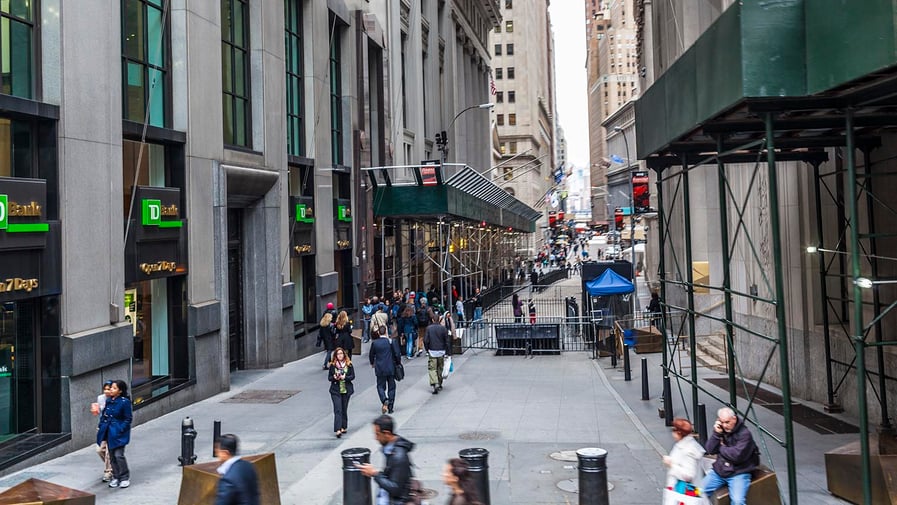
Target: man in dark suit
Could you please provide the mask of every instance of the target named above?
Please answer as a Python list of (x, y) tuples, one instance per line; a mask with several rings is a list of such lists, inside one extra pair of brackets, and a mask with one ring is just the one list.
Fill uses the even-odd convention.
[(387, 336), (385, 326), (380, 326), (372, 342), (369, 353), (369, 362), (374, 369), (377, 383), (377, 389), (381, 404), (382, 413), (393, 413), (396, 393), (396, 362), (400, 360), (400, 352)]
[(258, 478), (254, 468), (251, 463), (240, 459), (238, 455), (238, 438), (232, 434), (224, 434), (219, 437), (215, 445), (216, 458), (222, 463), (216, 470), (221, 475), (218, 485), (215, 505), (259, 505), (260, 501)]

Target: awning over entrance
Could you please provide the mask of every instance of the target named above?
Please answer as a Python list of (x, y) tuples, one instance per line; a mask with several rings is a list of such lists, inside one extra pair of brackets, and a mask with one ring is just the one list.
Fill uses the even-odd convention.
[[(511, 195), (469, 166), (463, 165), (447, 165), (444, 172), (438, 164), (408, 167), (379, 167), (367, 169), (374, 186), (374, 215), (378, 217), (435, 218), (454, 218), (486, 223), (515, 231), (531, 233), (535, 231), (535, 222), (542, 214)], [(400, 174), (395, 172), (411, 172), (414, 177), (405, 177), (406, 183), (400, 182)]]

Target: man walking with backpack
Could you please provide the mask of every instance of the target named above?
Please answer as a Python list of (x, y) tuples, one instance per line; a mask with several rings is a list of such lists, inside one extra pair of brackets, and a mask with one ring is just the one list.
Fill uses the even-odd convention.
[(416, 356), (419, 357), (422, 353), (424, 349), (423, 338), (425, 332), (427, 328), (435, 318), (431, 308), (428, 306), (428, 302), (426, 298), (422, 298), (420, 301), (420, 306), (416, 312), (416, 316), (418, 329), (417, 350)]

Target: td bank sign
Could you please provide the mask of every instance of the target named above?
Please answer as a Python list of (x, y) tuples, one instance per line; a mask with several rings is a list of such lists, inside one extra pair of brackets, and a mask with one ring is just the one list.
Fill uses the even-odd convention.
[(163, 205), (162, 201), (157, 199), (142, 199), (142, 224), (145, 226), (153, 226), (161, 228), (181, 228), (183, 224), (179, 217), (178, 206), (174, 204), (168, 205)]
[(22, 223), (20, 222), (10, 222), (11, 218), (40, 218), (42, 213), (42, 205), (34, 201), (24, 204), (11, 201), (8, 194), (0, 194), (0, 230), (12, 233), (47, 232), (49, 229), (49, 223), (31, 222)]

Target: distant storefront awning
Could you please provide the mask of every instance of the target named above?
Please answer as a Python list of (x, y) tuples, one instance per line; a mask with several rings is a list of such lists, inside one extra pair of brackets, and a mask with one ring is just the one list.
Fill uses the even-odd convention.
[[(381, 167), (366, 169), (375, 188), (373, 210), (376, 217), (439, 218), (456, 218), (482, 222), (522, 232), (534, 232), (536, 221), (542, 214), (514, 197), (468, 165), (447, 165), (443, 168), (435, 164), (410, 167)], [(434, 169), (439, 176), (433, 176)]]

